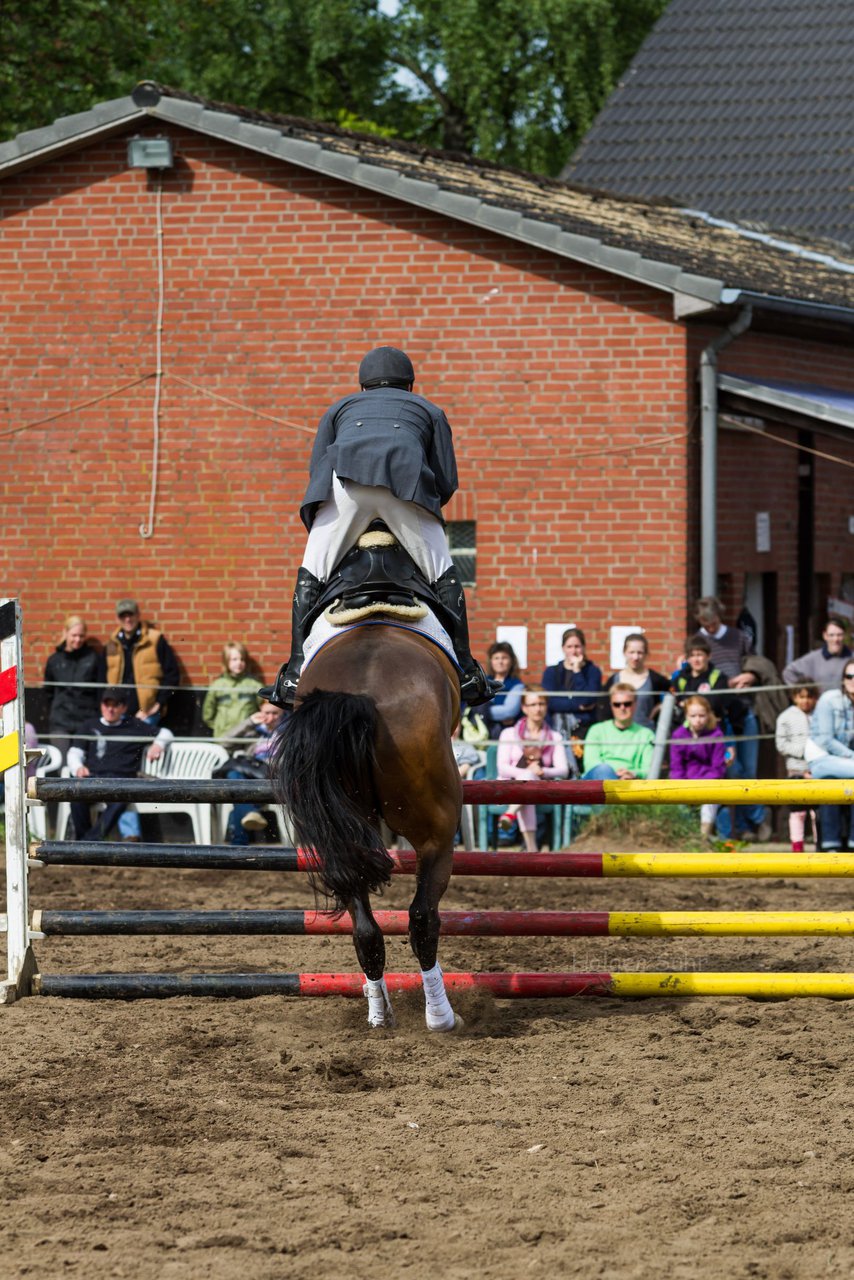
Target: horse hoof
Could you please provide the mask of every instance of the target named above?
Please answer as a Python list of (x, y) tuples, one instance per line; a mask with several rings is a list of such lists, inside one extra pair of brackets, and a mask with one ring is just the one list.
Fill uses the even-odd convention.
[(458, 1014), (454, 1013), (453, 1018), (453, 1022), (445, 1025), (428, 1026), (428, 1030), (439, 1033), (452, 1034), (463, 1030), (465, 1026), (465, 1022)]

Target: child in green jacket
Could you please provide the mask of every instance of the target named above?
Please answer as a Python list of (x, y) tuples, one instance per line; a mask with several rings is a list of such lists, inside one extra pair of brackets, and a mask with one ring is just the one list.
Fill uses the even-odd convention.
[(220, 739), (258, 709), (259, 703), (257, 693), (261, 686), (260, 681), (248, 673), (248, 651), (244, 644), (236, 642), (226, 642), (222, 652), (223, 672), (211, 684), (204, 701), (202, 712), (202, 720), (212, 731), (214, 738)]

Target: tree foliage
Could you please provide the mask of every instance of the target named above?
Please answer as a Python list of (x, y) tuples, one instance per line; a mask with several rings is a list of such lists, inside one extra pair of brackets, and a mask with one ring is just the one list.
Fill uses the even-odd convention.
[(0, 34), (0, 137), (7, 138), (129, 92), (138, 80), (149, 79), (220, 102), (346, 124), (554, 175), (572, 152), (667, 0), (401, 0), (394, 14), (380, 8), (380, 0), (121, 0), (3, 0)]

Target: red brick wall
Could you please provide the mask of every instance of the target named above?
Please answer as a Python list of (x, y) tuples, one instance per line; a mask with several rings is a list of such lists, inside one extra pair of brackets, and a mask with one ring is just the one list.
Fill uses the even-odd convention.
[[(194, 684), (216, 675), (220, 644), (228, 637), (244, 638), (269, 677), (288, 651), (291, 585), (305, 538), (297, 516), (314, 426), (326, 403), (353, 387), (360, 355), (378, 342), (404, 346), (414, 358), (420, 391), (444, 405), (454, 428), (462, 487), (447, 516), (477, 521), (478, 583), (468, 598), (475, 651), (483, 651), (498, 624), (529, 624), (531, 676), (540, 677), (544, 622), (572, 619), (587, 629), (591, 657), (605, 661), (608, 625), (629, 622), (648, 628), (655, 664), (667, 669), (680, 644), (687, 604), (685, 332), (670, 320), (670, 297), (373, 194), (177, 130), (179, 164), (163, 181), (165, 299), (160, 463), (155, 536), (142, 540), (152, 474), (152, 381), (6, 439), (2, 492), (6, 511), (4, 592), (23, 598), (29, 683), (39, 675), (66, 610), (81, 611), (101, 638), (113, 624), (114, 600), (130, 592), (170, 638)], [(122, 138), (41, 165), (3, 183), (0, 252), (4, 305), (0, 319), (4, 388), (0, 432), (87, 401), (155, 369), (156, 281), (155, 196), (142, 172), (127, 170)], [(178, 376), (245, 407), (214, 401), (176, 380)], [(292, 427), (250, 415), (249, 408), (298, 424)]]

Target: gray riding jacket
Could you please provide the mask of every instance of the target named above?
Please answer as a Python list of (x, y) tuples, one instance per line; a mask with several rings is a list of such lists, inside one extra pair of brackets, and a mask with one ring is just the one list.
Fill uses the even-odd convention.
[(333, 471), (341, 480), (348, 479), (360, 484), (386, 488), (403, 501), (416, 503), (441, 519), (441, 510), (459, 486), (451, 429), (443, 410), (421, 396), (393, 386), (356, 392), (334, 403), (321, 418), (311, 456), (309, 484), (299, 513), (307, 529), (311, 528), (318, 506), (331, 495)]

